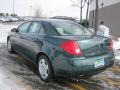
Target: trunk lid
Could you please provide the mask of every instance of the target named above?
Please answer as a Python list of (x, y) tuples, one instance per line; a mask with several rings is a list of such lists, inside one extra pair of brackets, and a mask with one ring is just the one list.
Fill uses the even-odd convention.
[(83, 40), (77, 40), (78, 43), (80, 47), (84, 54), (84, 56), (94, 56), (108, 54), (109, 52), (109, 48), (111, 40), (108, 38), (99, 36), (95, 36), (92, 38), (87, 38)]

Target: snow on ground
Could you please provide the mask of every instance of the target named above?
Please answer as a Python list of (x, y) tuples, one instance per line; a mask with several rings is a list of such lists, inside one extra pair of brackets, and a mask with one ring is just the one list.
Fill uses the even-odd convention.
[(0, 24), (0, 43), (6, 43), (7, 37), (7, 36), (9, 32), (12, 28), (16, 28), (18, 26), (16, 25), (6, 25)]
[(120, 60), (120, 39), (119, 37), (117, 41), (115, 40), (113, 40), (113, 48), (115, 52), (115, 59)]
[(120, 50), (114, 50), (115, 54), (115, 58), (116, 60), (120, 60)]
[(115, 59), (120, 60), (120, 54), (119, 56), (115, 56)]
[[(0, 73), (1, 71), (0, 76), (0, 90), (32, 90), (30, 86), (26, 85), (23, 81), (22, 83), (22, 80), (19, 79), (13, 76), (14, 75), (10, 73), (12, 72), (10, 72), (4, 68), (3, 67), (1, 68), (0, 66)], [(9, 77), (8, 75), (9, 73)], [(18, 82), (19, 82), (19, 83), (18, 84)]]
[(120, 37), (117, 41), (113, 40), (113, 46), (114, 50), (116, 50), (120, 49)]

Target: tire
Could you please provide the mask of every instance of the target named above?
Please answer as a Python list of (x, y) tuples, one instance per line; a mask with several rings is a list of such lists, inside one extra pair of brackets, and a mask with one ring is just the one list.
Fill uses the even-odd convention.
[(51, 64), (49, 60), (45, 55), (41, 55), (38, 59), (38, 66), (37, 64), (38, 73), (40, 77), (41, 80), (45, 82), (50, 82), (52, 80), (53, 76), (52, 68)]
[(7, 42), (7, 49), (9, 53), (14, 53), (13, 47), (12, 47), (10, 39), (8, 39)]

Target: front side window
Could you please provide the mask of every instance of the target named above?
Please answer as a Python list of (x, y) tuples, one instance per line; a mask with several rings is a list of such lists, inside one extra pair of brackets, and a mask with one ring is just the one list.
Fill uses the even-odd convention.
[(69, 21), (54, 21), (52, 22), (51, 23), (51, 24), (57, 31), (60, 35), (90, 35), (92, 34), (88, 31), (90, 30), (88, 30), (82, 26), (75, 22)]
[(29, 25), (30, 27), (31, 22), (27, 22), (23, 24), (19, 27), (18, 28), (19, 32), (24, 33), (26, 33), (28, 31)]

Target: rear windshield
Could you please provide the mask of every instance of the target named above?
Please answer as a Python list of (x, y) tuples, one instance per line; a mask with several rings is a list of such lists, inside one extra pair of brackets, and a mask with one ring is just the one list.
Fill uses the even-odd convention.
[(79, 24), (75, 22), (69, 21), (53, 21), (49, 23), (51, 23), (51, 24), (57, 31), (60, 35), (91, 35), (91, 32), (90, 31)]

